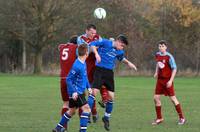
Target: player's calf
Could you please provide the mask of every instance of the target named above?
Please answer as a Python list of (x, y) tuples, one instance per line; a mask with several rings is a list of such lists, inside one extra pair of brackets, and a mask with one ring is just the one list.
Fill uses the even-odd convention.
[(95, 96), (91, 94), (88, 96), (88, 104), (90, 107), (90, 109), (92, 109), (94, 104), (95, 98)]
[(92, 116), (93, 122), (94, 123), (96, 123), (98, 119), (98, 114)]
[(101, 100), (102, 101), (98, 101), (98, 104), (103, 108), (107, 107), (106, 106), (106, 104)]
[(98, 119), (98, 115), (96, 105), (96, 100), (94, 100), (93, 106), (91, 112), (92, 110), (92, 115), (93, 123), (96, 123)]
[(83, 111), (80, 117), (80, 132), (86, 132), (87, 128), (88, 120), (89, 120), (89, 116), (91, 111), (89, 106), (90, 105), (86, 104), (80, 108), (83, 110)]

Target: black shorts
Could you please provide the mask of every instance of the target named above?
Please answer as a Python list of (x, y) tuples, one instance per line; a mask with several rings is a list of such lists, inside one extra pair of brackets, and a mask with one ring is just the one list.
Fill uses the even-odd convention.
[(76, 101), (74, 100), (72, 100), (74, 99), (70, 97), (69, 102), (69, 108), (79, 108), (86, 104), (87, 104), (87, 100), (85, 99), (85, 95), (83, 94), (79, 95), (78, 96), (78, 97)]
[(101, 89), (102, 85), (105, 85), (108, 91), (110, 91), (114, 92), (114, 72), (111, 70), (99, 67), (96, 66), (96, 68), (94, 74), (94, 80), (93, 85), (92, 87), (94, 88)]

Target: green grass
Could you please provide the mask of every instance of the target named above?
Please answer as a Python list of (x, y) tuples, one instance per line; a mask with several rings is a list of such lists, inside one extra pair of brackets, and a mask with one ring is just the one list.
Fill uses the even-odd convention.
[[(165, 119), (164, 123), (158, 126), (152, 126), (151, 123), (155, 116), (154, 105), (152, 100), (155, 82), (154, 78), (138, 77), (118, 77), (116, 80), (116, 92), (114, 108), (111, 120), (111, 131), (114, 132), (182, 132), (200, 132), (200, 107), (199, 103), (200, 91), (200, 78), (176, 78), (175, 85), (177, 96), (183, 107), (183, 110), (188, 121), (186, 125), (182, 126), (178, 126), (176, 123), (178, 118), (174, 108), (172, 104), (167, 97), (162, 97), (163, 111), (163, 115)], [(59, 77), (35, 76), (20, 76), (0, 75), (0, 132), (49, 132), (53, 129), (60, 118), (60, 110), (62, 103), (60, 96), (59, 83)], [(106, 132), (100, 119), (96, 124), (89, 125), (88, 130), (90, 132)], [(70, 132), (77, 132), (79, 128), (79, 120), (76, 114), (70, 122), (69, 127)], [(98, 106), (98, 110), (101, 117), (103, 114), (103, 109)]]

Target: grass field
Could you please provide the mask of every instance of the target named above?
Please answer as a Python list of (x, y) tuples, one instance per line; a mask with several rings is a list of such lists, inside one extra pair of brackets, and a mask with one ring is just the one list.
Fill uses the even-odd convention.
[[(141, 77), (116, 77), (116, 98), (111, 120), (111, 132), (200, 132), (200, 88), (200, 78), (176, 78), (175, 85), (177, 96), (183, 107), (184, 112), (188, 122), (183, 126), (177, 126), (177, 115), (173, 106), (167, 97), (162, 97), (163, 107), (164, 123), (158, 126), (152, 126), (151, 121), (155, 118), (154, 106), (152, 98), (155, 81), (153, 78)], [(59, 88), (59, 77), (28, 76), (20, 76), (0, 75), (0, 132), (51, 132), (51, 129), (55, 127), (60, 118), (60, 108), (62, 104)], [(101, 119), (95, 124), (89, 125), (88, 132), (105, 132)], [(79, 120), (76, 114), (70, 122), (69, 127), (69, 132), (77, 132), (79, 128), (78, 127)], [(98, 106), (100, 117), (103, 115), (103, 109)]]

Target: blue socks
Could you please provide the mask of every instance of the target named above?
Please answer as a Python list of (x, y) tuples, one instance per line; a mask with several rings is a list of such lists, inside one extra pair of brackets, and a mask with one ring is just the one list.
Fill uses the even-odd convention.
[[(109, 119), (111, 115), (111, 113), (113, 109), (113, 101), (111, 100), (106, 103), (106, 107), (104, 117), (106, 120), (110, 120)], [(92, 109), (94, 102), (95, 98), (96, 97), (90, 94), (88, 97), (88, 103), (90, 107), (90, 109)]]
[(111, 113), (113, 109), (113, 101), (108, 101), (106, 104), (106, 108), (105, 112), (104, 117), (106, 120), (110, 120), (109, 119), (111, 115)]
[[(89, 120), (89, 115), (90, 113), (83, 112), (80, 117), (80, 132), (86, 132), (87, 128), (88, 118)], [(66, 113), (62, 116), (62, 117), (60, 121), (57, 125), (56, 128), (57, 130), (61, 130), (63, 127), (64, 129), (64, 127), (70, 119), (72, 117)]]
[(91, 111), (92, 109), (94, 104), (95, 96), (91, 94), (88, 96), (88, 106), (89, 104)]
[(87, 128), (87, 125), (89, 117), (89, 113), (83, 112), (80, 117), (80, 132), (86, 132)]
[(60, 121), (57, 125), (56, 128), (59, 129), (64, 128), (64, 127), (70, 119), (72, 117), (66, 113), (64, 113)]

